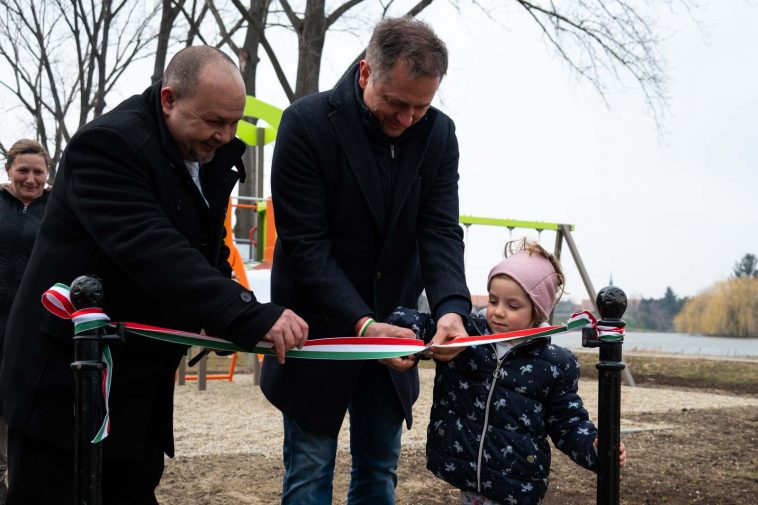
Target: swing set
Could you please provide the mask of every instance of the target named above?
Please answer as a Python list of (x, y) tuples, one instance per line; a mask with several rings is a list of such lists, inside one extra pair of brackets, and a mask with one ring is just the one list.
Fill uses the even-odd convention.
[[(540, 234), (546, 230), (555, 232), (556, 236), (553, 254), (558, 261), (560, 261), (564, 239), (568, 246), (577, 269), (593, 306), (595, 313), (598, 313), (597, 294), (590, 279), (571, 232), (575, 229), (573, 224), (554, 223), (538, 221), (531, 221), (507, 219), (462, 215), (459, 219), (460, 223), (465, 226), (465, 240), (467, 246), (471, 225), (479, 225), (501, 227), (507, 228), (511, 234), (515, 228), (536, 230)], [(631, 372), (627, 366), (623, 371), (624, 378), (629, 386), (633, 387), (636, 385)], [(549, 320), (552, 325), (553, 315), (551, 312)]]

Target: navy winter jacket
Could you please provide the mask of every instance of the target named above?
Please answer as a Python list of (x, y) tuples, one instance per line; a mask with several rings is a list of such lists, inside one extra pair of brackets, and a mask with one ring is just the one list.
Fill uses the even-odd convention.
[[(532, 340), (513, 347), (499, 360), (493, 343), (470, 347), (448, 362), (436, 362), (433, 402), (427, 434), (427, 466), (436, 476), (461, 489), (476, 492), (503, 503), (524, 505), (539, 503), (547, 490), (550, 462), (549, 436), (557, 448), (583, 467), (596, 471), (598, 458), (592, 443), (598, 434), (577, 392), (580, 365), (571, 351), (552, 344), (548, 336)], [(387, 319), (388, 323), (410, 328), (427, 341), (436, 333), (435, 324), (428, 315), (409, 309), (399, 308)], [(491, 334), (484, 317), (470, 314), (466, 322), (466, 330), (471, 335)]]

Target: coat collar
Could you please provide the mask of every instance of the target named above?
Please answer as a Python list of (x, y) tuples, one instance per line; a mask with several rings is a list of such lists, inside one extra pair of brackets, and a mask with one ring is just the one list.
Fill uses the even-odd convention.
[(28, 204), (25, 204), (13, 194), (10, 190), (10, 183), (0, 183), (0, 195), (6, 198), (10, 201), (17, 203), (20, 207), (26, 207), (34, 205), (36, 206), (41, 202), (45, 202), (49, 197), (52, 190), (52, 186), (47, 186), (43, 189), (43, 193), (39, 197), (32, 201)]

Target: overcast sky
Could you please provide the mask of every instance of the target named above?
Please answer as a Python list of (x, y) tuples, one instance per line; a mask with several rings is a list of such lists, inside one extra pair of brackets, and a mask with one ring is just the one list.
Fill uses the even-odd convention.
[[(444, 12), (430, 12), (427, 18), (448, 42), (451, 52), (451, 69), (441, 88), (442, 108), (456, 120), (461, 152), (461, 214), (576, 224), (574, 237), (596, 290), (607, 284), (610, 277), (631, 296), (661, 297), (668, 285), (680, 296), (693, 295), (730, 275), (734, 262), (748, 252), (758, 254), (758, 56), (758, 7), (739, 0), (720, 0), (694, 13), (702, 21), (699, 28), (683, 15), (669, 21), (672, 33), (663, 48), (668, 63), (670, 110), (663, 141), (637, 89), (610, 95), (611, 111), (587, 84), (577, 80), (522, 15), (507, 24), (506, 30), (480, 19), (460, 19)], [(503, 243), (511, 236), (506, 229), (473, 226), (469, 229), (467, 275), (472, 293), (485, 293), (487, 270), (501, 258)], [(564, 245), (563, 262), (568, 274), (569, 297), (579, 300), (587, 295)], [(542, 232), (542, 244), (553, 249), (554, 233)], [(525, 234), (524, 229), (511, 232), (514, 239)]]
[[(668, 37), (662, 48), (668, 64), (670, 108), (662, 130), (657, 129), (638, 90), (616, 87), (609, 95), (610, 109), (585, 81), (578, 79), (556, 55), (524, 13), (509, 8), (499, 12), (497, 24), (473, 10), (461, 16), (446, 2), (438, 0), (421, 15), (449, 45), (451, 64), (435, 104), (455, 120), (459, 137), (461, 214), (490, 217), (570, 223), (576, 226), (574, 237), (596, 290), (607, 284), (610, 277), (631, 296), (661, 297), (668, 285), (680, 296), (694, 295), (730, 274), (734, 263), (747, 252), (758, 254), (758, 56), (758, 6), (747, 0), (718, 0), (695, 11), (700, 27), (683, 15), (665, 19)], [(484, 294), (487, 271), (502, 257), (502, 247), (509, 238), (538, 237), (534, 231), (472, 226), (467, 240), (467, 275), (472, 294)], [(368, 31), (362, 35), (336, 34), (327, 39), (321, 89), (329, 88), (368, 39)], [(562, 258), (567, 273), (569, 297), (578, 301), (587, 295), (565, 244)], [(270, 73), (264, 69), (257, 97), (282, 107), (287, 103)], [(123, 79), (118, 91), (121, 97), (142, 91), (151, 73), (151, 62), (140, 70), (142, 77)], [(549, 250), (554, 247), (555, 234), (543, 231), (541, 241)], [(3, 141), (10, 144), (9, 125), (4, 120)]]

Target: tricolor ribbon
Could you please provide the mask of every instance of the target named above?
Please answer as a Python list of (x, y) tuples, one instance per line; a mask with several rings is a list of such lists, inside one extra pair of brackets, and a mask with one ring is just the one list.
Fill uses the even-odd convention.
[[(466, 336), (458, 337), (444, 344), (425, 344), (420, 340), (384, 337), (344, 337), (307, 340), (301, 349), (292, 349), (284, 355), (289, 358), (344, 360), (359, 360), (380, 359), (413, 355), (432, 348), (465, 347), (515, 340), (527, 340), (580, 330), (586, 327), (597, 329), (600, 340), (615, 341), (623, 339), (624, 328), (598, 325), (596, 318), (586, 310), (572, 315), (565, 324), (535, 328), (483, 336)], [(216, 337), (137, 323), (127, 322), (122, 324), (126, 331), (145, 337), (188, 346), (198, 346), (216, 350), (246, 352), (267, 355), (277, 355), (270, 342), (261, 342), (251, 351), (229, 341)], [(87, 308), (76, 311), (71, 303), (68, 286), (57, 283), (42, 295), (42, 303), (49, 311), (59, 317), (73, 320), (75, 334), (96, 328), (116, 326), (100, 308)], [(104, 373), (103, 388), (106, 406), (105, 422), (92, 442), (96, 443), (108, 436), (108, 402), (113, 364), (110, 352), (106, 344), (103, 351)]]
[[(100, 308), (87, 308), (76, 311), (71, 303), (69, 293), (69, 287), (63, 284), (57, 283), (43, 294), (42, 303), (48, 310), (59, 317), (72, 320), (74, 324), (74, 334), (77, 335), (83, 332), (99, 328), (104, 328), (110, 326), (110, 319)], [(101, 358), (104, 365), (102, 385), (104, 401), (106, 410), (103, 422), (91, 443), (99, 443), (108, 436), (110, 427), (109, 416), (109, 401), (113, 364), (112, 356), (109, 347), (105, 344)]]

